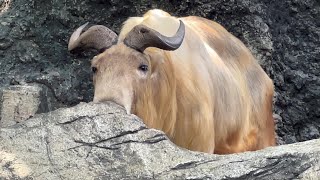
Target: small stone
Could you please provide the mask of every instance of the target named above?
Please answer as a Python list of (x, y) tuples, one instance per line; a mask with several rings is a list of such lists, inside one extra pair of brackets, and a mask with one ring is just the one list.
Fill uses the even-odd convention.
[(298, 13), (298, 11), (297, 7), (292, 7), (291, 10), (291, 12), (296, 13)]
[(26, 120), (29, 118), (34, 116), (40, 109), (41, 99), (42, 101), (41, 93), (42, 89), (38, 86), (20, 85), (13, 85), (15, 86), (10, 86), (6, 89), (3, 90), (2, 95), (2, 101), (1, 116), (0, 127), (7, 127)]
[(276, 124), (282, 121), (282, 117), (281, 116), (277, 114), (273, 114), (273, 117)]
[(300, 129), (299, 134), (300, 136), (300, 140), (304, 140), (302, 141), (308, 140), (311, 136), (311, 138), (316, 139), (320, 137), (320, 133), (318, 129), (317, 129), (315, 125), (311, 124), (309, 124), (305, 123), (308, 124), (304, 126)]
[(13, 42), (11, 39), (9, 39), (3, 38), (5, 39), (0, 39), (0, 50), (5, 50), (12, 46)]
[(1, 22), (0, 24), (4, 26), (6, 26), (10, 24), (7, 22)]
[(4, 38), (7, 37), (8, 34), (10, 30), (10, 28), (6, 25), (2, 23), (0, 23), (0, 38)]

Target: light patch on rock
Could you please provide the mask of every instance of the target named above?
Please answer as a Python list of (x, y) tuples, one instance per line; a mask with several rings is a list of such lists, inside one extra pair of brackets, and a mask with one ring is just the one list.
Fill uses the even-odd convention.
[(0, 178), (10, 178), (13, 176), (11, 175), (17, 176), (20, 178), (24, 178), (31, 174), (31, 170), (26, 164), (26, 163), (19, 159), (17, 159), (15, 155), (11, 153), (3, 152), (5, 151), (0, 151)]

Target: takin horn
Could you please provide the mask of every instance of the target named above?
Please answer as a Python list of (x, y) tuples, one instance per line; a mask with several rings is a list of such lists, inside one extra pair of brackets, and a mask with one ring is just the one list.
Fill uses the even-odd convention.
[(124, 43), (128, 46), (141, 52), (143, 52), (146, 48), (151, 47), (156, 47), (165, 50), (175, 50), (179, 48), (183, 41), (185, 33), (185, 27), (184, 23), (180, 20), (180, 24), (178, 29), (176, 33), (173, 37), (168, 37), (161, 34), (159, 32), (144, 25), (138, 25), (136, 26), (129, 32), (124, 40)]
[(108, 48), (116, 42), (118, 37), (116, 33), (113, 32), (113, 31), (106, 27), (101, 25), (95, 25), (89, 28), (85, 31), (83, 32), (84, 28), (88, 25), (88, 22), (87, 22), (75, 30), (71, 36), (68, 45), (68, 51), (72, 51), (76, 49), (80, 49), (84, 50), (89, 49), (95, 49), (101, 52)]

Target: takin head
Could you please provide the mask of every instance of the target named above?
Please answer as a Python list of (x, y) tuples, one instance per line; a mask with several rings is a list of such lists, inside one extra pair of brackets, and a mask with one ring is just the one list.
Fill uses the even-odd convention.
[(167, 37), (152, 29), (143, 25), (137, 25), (127, 34), (123, 42), (116, 43), (117, 39), (117, 35), (105, 26), (97, 25), (91, 27), (84, 31), (84, 30), (88, 23), (81, 26), (71, 35), (68, 46), (68, 50), (72, 52), (78, 50), (95, 49), (101, 53), (94, 57), (91, 65), (93, 74), (94, 94), (94, 102), (112, 101), (124, 107), (129, 115), (130, 114), (135, 102), (142, 94), (149, 82), (155, 69), (152, 65), (150, 56), (144, 53), (144, 50), (149, 47), (154, 47), (165, 50), (175, 50), (180, 47), (183, 41), (185, 33), (185, 28), (184, 23), (180, 20), (180, 25), (175, 35), (171, 37)]

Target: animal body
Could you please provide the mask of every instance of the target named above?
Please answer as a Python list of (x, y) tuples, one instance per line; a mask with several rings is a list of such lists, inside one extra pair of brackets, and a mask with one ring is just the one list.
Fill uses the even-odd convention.
[(177, 145), (191, 150), (210, 153), (225, 154), (256, 150), (275, 145), (275, 137), (274, 122), (272, 114), (273, 83), (244, 44), (220, 25), (215, 22), (204, 18), (192, 16), (178, 18), (158, 9), (149, 11), (141, 17), (132, 17), (125, 21), (118, 37), (106, 27), (100, 26), (93, 26), (82, 33), (85, 25), (77, 29), (70, 38), (69, 45), (69, 51), (79, 48), (95, 48), (102, 52), (93, 58), (92, 63), (94, 89), (94, 102), (113, 101), (125, 107), (128, 113), (133, 113), (140, 117), (148, 127), (162, 130)]

